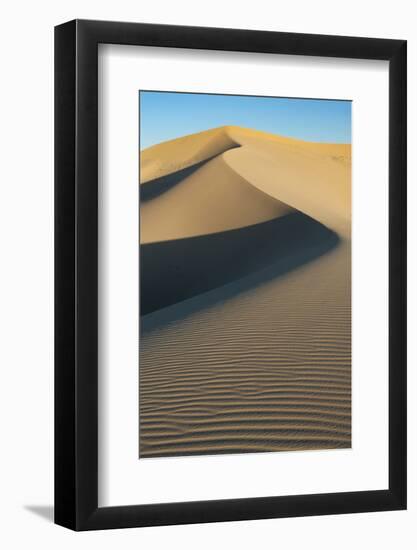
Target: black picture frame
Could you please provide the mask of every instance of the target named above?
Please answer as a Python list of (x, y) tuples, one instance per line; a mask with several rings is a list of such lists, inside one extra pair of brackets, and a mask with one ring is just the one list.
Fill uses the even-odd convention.
[[(394, 510), (406, 509), (406, 41), (214, 28), (206, 28), (79, 20), (75, 20), (55, 27), (55, 523), (76, 530), (87, 530), (146, 526)], [(214, 50), (232, 51), (381, 60), (389, 60), (389, 489), (328, 494), (315, 494), (113, 507), (98, 507), (98, 352), (97, 348), (98, 318), (98, 45), (105, 43)]]

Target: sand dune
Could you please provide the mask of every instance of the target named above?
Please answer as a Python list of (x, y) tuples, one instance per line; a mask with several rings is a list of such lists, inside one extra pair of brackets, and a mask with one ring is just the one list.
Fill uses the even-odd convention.
[(224, 127), (156, 145), (141, 153), (141, 331), (140, 354), (140, 457), (236, 452), (252, 452), (350, 447), (351, 421), (350, 240), (350, 145), (315, 144), (235, 127)]
[[(141, 153), (141, 187), (152, 184), (152, 179), (171, 174), (196, 164), (200, 165), (200, 169), (179, 181), (180, 185), (169, 188), (170, 193), (159, 195), (158, 200), (145, 203), (141, 208), (141, 242), (148, 242), (179, 238), (240, 227), (275, 217), (273, 204), (256, 196), (256, 189), (281, 202), (280, 208), (297, 209), (349, 238), (351, 209), (350, 170), (351, 145), (313, 143), (276, 136), (256, 131), (234, 127), (225, 127), (181, 138), (153, 146)], [(216, 158), (202, 165), (200, 163), (212, 158), (217, 154)], [(240, 188), (245, 182), (247, 187), (244, 191)]]

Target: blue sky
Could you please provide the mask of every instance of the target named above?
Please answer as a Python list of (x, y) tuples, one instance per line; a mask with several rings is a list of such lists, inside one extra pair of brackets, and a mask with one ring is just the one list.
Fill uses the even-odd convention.
[(160, 142), (224, 125), (236, 125), (309, 141), (343, 143), (351, 143), (351, 101), (298, 99), (243, 96), (141, 91), (139, 95), (140, 105), (140, 147), (143, 149)]

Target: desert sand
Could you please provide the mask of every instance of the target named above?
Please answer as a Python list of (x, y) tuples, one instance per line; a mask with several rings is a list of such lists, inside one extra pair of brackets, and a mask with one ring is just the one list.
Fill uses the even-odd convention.
[(140, 349), (140, 457), (227, 453), (349, 448), (351, 444), (351, 145), (312, 143), (232, 126), (218, 128), (155, 145), (140, 153), (141, 332)]

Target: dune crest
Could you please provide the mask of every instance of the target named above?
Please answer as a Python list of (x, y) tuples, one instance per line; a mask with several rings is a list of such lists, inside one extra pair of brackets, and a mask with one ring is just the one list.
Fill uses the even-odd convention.
[(154, 145), (140, 152), (140, 182), (145, 183), (154, 179), (159, 178), (209, 159), (239, 145), (229, 134), (226, 127), (220, 127), (194, 134), (185, 136)]

